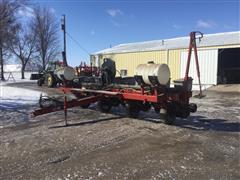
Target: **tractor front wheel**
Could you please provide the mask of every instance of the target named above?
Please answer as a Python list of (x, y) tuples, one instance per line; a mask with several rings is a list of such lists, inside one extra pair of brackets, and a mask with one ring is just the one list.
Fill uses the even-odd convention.
[(46, 75), (47, 85), (49, 87), (54, 87), (56, 85), (56, 81), (52, 74), (48, 74)]

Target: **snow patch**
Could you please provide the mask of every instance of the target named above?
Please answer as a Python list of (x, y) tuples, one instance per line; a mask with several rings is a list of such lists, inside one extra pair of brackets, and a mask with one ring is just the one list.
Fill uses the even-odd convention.
[(35, 104), (38, 102), (41, 92), (20, 88), (15, 87), (11, 87), (1, 84), (0, 85), (0, 108), (3, 108), (14, 109), (24, 105), (30, 105)]

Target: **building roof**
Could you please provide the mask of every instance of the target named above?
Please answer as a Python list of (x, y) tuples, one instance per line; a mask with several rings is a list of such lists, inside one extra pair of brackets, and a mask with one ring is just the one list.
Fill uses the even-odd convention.
[[(183, 37), (170, 39), (158, 40), (149, 41), (132, 43), (120, 44), (111, 48), (104, 49), (100, 51), (93, 53), (93, 55), (102, 54), (124, 53), (131, 52), (152, 51), (158, 50), (175, 49), (188, 48), (189, 44), (189, 36), (187, 37)], [(228, 45), (236, 45), (236, 44), (240, 45), (240, 31), (235, 31), (237, 32), (228, 32), (212, 34), (204, 34), (202, 39), (201, 40), (201, 41), (197, 40), (197, 47), (219, 46)]]

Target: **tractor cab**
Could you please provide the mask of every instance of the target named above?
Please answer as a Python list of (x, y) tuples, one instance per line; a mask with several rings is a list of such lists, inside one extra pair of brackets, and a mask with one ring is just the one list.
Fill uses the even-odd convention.
[(55, 71), (56, 69), (60, 69), (58, 68), (63, 67), (63, 62), (59, 61), (51, 61), (53, 62), (49, 62), (46, 67), (46, 71), (49, 71), (47, 72), (52, 71), (52, 72)]

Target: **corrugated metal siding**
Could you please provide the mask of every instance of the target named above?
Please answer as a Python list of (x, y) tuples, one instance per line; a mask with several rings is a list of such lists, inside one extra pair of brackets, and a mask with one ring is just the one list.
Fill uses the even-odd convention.
[[(198, 53), (199, 63), (201, 82), (202, 84), (211, 85), (216, 85), (217, 83), (217, 77), (218, 57), (218, 51), (217, 49), (215, 50), (199, 50)], [(194, 54), (192, 54), (190, 67), (189, 74), (193, 79), (193, 84), (198, 84), (198, 80), (197, 76), (196, 67), (195, 61)], [(181, 53), (181, 77), (184, 77), (185, 73), (186, 66), (188, 53), (187, 51)]]
[(174, 79), (179, 79), (180, 77), (180, 65), (181, 59), (180, 61), (181, 55), (181, 50), (169, 50), (168, 63), (170, 69), (171, 75), (171, 81), (176, 80)]

